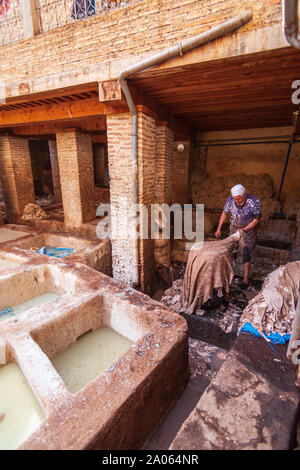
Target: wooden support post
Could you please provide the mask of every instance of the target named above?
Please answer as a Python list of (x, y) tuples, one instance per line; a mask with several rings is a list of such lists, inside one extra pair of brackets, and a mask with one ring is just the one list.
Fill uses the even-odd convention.
[(99, 89), (99, 101), (101, 102), (122, 101), (122, 93), (120, 84), (118, 80), (114, 79), (115, 80), (110, 80), (98, 83)]

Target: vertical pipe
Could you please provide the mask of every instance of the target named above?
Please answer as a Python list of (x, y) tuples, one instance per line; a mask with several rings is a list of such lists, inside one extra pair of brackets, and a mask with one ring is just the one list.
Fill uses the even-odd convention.
[(287, 169), (289, 161), (291, 151), (293, 143), (294, 142), (290, 142), (288, 149), (288, 150), (287, 154), (284, 168), (281, 181), (278, 197), (279, 200), (280, 198), (282, 189), (284, 182)]

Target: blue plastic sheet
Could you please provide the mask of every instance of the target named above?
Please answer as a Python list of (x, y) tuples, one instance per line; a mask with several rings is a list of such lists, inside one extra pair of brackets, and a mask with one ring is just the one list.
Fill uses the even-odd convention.
[[(290, 334), (286, 334), (282, 336), (277, 332), (278, 333), (268, 333), (264, 332), (266, 338), (270, 340), (272, 344), (285, 344), (289, 342), (291, 336)], [(253, 335), (259, 337), (261, 337), (265, 339), (257, 329), (252, 326), (248, 321), (239, 332)]]
[(46, 246), (42, 246), (37, 252), (37, 253), (59, 258), (63, 258), (68, 256), (74, 253), (74, 249), (70, 248), (52, 247)]
[(0, 311), (0, 319), (1, 317), (2, 316), (14, 316), (15, 314), (13, 313), (13, 309), (9, 307), (6, 308)]

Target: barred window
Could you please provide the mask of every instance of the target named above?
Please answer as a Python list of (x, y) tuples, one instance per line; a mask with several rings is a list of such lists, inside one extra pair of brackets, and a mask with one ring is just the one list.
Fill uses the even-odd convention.
[(78, 20), (82, 19), (95, 15), (96, 11), (96, 9), (95, 0), (74, 0), (73, 2), (71, 16), (73, 19)]
[(8, 10), (9, 10), (10, 6), (10, 0), (0, 0), (0, 16), (6, 18)]
[(0, 0), (0, 46), (7, 45), (18, 41), (23, 39), (23, 28), (22, 17), (19, 0)]

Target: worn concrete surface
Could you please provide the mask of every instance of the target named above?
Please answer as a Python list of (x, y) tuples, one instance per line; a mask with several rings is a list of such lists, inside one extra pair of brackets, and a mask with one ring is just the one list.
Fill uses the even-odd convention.
[(275, 450), (295, 448), (296, 426), (300, 393), (294, 385), (296, 369), (286, 358), (286, 346), (278, 346), (272, 347), (263, 339), (251, 337), (247, 335), (240, 335), (215, 379), (211, 383), (201, 398), (194, 410), (182, 426), (170, 447), (171, 450), (197, 449), (202, 450), (217, 449), (221, 450), (264, 449)]

